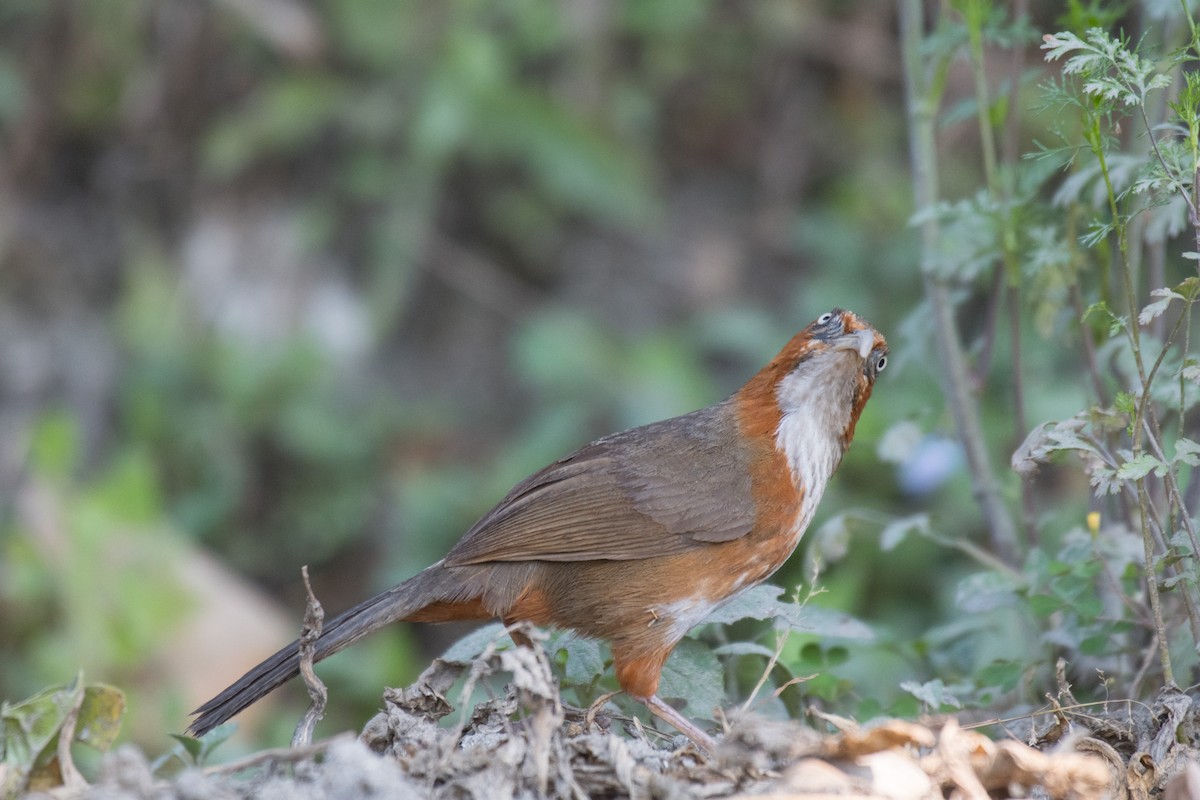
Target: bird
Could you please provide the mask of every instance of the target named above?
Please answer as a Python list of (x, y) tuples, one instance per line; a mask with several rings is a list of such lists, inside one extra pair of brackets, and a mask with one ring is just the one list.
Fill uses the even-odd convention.
[[(676, 644), (715, 609), (773, 574), (795, 550), (829, 481), (851, 442), (858, 419), (889, 356), (887, 341), (874, 327), (851, 311), (836, 308), (822, 314), (792, 337), (771, 361), (728, 398), (696, 411), (599, 438), (522, 480), (468, 530), (446, 556), (414, 576), (350, 609), (327, 624), (315, 645), (314, 662), (336, 653), (377, 629), (399, 621), (430, 623), (499, 618), (509, 625), (523, 621), (609, 642), (619, 688), (709, 753), (715, 752), (717, 740), (657, 695), (663, 666)], [(298, 640), (274, 653), (194, 712), (188, 733), (202, 736), (299, 673)], [(531, 645), (527, 636), (516, 634), (517, 645)]]

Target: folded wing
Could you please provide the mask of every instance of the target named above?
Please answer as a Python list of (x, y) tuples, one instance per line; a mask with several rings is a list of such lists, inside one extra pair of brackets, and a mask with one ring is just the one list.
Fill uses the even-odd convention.
[(518, 485), (462, 538), (444, 560), (447, 567), (494, 561), (536, 561), (627, 560), (665, 556), (744, 536), (753, 528), (754, 515), (747, 455), (737, 436), (731, 400), (682, 416), (605, 437), (546, 467)]

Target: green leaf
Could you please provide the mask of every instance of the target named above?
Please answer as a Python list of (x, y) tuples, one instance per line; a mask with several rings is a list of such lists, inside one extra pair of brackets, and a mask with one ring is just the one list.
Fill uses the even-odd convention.
[(850, 655), (849, 651), (846, 647), (839, 645), (835, 645), (825, 650), (825, 661), (828, 666), (833, 667), (843, 664), (849, 659)]
[(216, 748), (230, 738), (238, 729), (238, 724), (234, 722), (226, 722), (214, 728), (205, 734), (200, 740), (203, 745), (197, 760), (197, 765), (203, 765), (207, 759)]
[(911, 694), (931, 709), (937, 711), (947, 706), (957, 709), (962, 709), (962, 704), (954, 695), (950, 694), (943, 682), (939, 678), (923, 683), (918, 683), (914, 681), (905, 681), (900, 683), (900, 688)]
[(955, 603), (960, 610), (967, 613), (981, 613), (999, 608), (1012, 606), (1016, 601), (1017, 586), (1011, 577), (996, 571), (988, 570), (970, 574), (959, 581), (955, 588)]
[(504, 637), (505, 626), (499, 622), (493, 622), (483, 626), (463, 637), (449, 647), (442, 655), (442, 659), (450, 662), (461, 663), (469, 662), (481, 653), (494, 641), (499, 639), (497, 646), (500, 650), (512, 646), (511, 642)]
[(125, 694), (114, 687), (103, 684), (92, 684), (85, 689), (76, 724), (74, 739), (100, 752), (105, 752), (110, 749), (120, 731), (125, 711)]
[(930, 528), (929, 514), (920, 513), (895, 519), (887, 524), (880, 533), (879, 544), (884, 553), (895, 549), (910, 532), (928, 532)]
[[(1113, 313), (1109, 308), (1106, 302), (1101, 301), (1092, 304), (1087, 308), (1081, 318), (1081, 322), (1085, 322), (1093, 315), (1100, 316), (1107, 327), (1108, 335), (1113, 338), (1123, 330), (1125, 323), (1125, 319)], [(1094, 236), (1099, 240), (1103, 240), (1110, 231), (1110, 226), (1101, 226)], [(1097, 242), (1093, 242), (1087, 246), (1092, 246)]]
[(24, 788), (29, 777), (36, 768), (50, 760), (62, 726), (71, 711), (81, 703), (84, 691), (80, 676), (71, 683), (51, 687), (13, 705), (6, 701), (0, 703), (0, 763), (4, 768), (0, 773), (0, 796), (14, 796)]
[(1090, 484), (1094, 489), (1097, 496), (1101, 496), (1117, 494), (1121, 491), (1122, 481), (1116, 479), (1116, 470), (1101, 466), (1093, 466), (1089, 480)]
[(809, 604), (803, 605), (796, 601), (781, 600), (782, 588), (769, 584), (761, 584), (742, 593), (715, 610), (705, 619), (705, 623), (728, 624), (745, 619), (765, 620), (774, 619), (781, 626), (800, 632), (833, 637), (867, 640), (873, 639), (875, 635), (869, 626), (845, 613)]
[(1032, 613), (1037, 617), (1041, 619), (1045, 619), (1063, 608), (1063, 604), (1061, 600), (1051, 595), (1043, 594), (1037, 594), (1029, 597), (1029, 606)]
[[(1181, 584), (1187, 589), (1194, 592), (1195, 590), (1196, 581), (1190, 573), (1185, 571), (1175, 575), (1163, 578), (1160, 584), (1162, 591), (1171, 591)], [(1164, 563), (1167, 560), (1163, 559)]]
[[(1080, 592), (1074, 596), (1074, 606), (1078, 614), (1083, 618), (1087, 620), (1097, 620), (1103, 611), (1103, 604), (1099, 595), (1094, 591), (1090, 590), (1091, 583), (1088, 584), (1089, 590)], [(1095, 565), (1099, 568), (1099, 563)]]
[(684, 701), (688, 716), (714, 719), (714, 710), (725, 703), (724, 672), (714, 652), (706, 645), (693, 639), (684, 638), (676, 647), (666, 662), (659, 688), (659, 695), (664, 699), (670, 698)]
[(174, 757), (189, 766), (202, 766), (207, 762), (213, 751), (231, 736), (238, 731), (238, 722), (223, 722), (198, 739), (182, 734), (174, 733), (169, 736), (177, 743), (170, 751), (157, 758), (150, 767), (151, 771), (157, 772)]
[(1046, 462), (1053, 453), (1065, 451), (1083, 451), (1102, 458), (1102, 454), (1094, 445), (1083, 438), (1079, 433), (1089, 423), (1081, 414), (1070, 419), (1059, 422), (1046, 422), (1036, 426), (1014, 452), (1011, 459), (1012, 468), (1021, 475), (1030, 475), (1036, 472), (1039, 464)]
[(191, 759), (191, 764), (198, 764), (204, 748), (203, 743), (201, 739), (181, 734), (176, 734), (172, 733), (171, 736)]
[(1183, 296), (1170, 289), (1161, 288), (1150, 291), (1150, 295), (1159, 299), (1143, 307), (1138, 316), (1139, 325), (1147, 325), (1165, 312), (1173, 300), (1185, 300)]
[(1143, 478), (1152, 471), (1159, 477), (1165, 475), (1169, 468), (1167, 464), (1149, 453), (1143, 453), (1121, 465), (1117, 472), (1117, 478), (1121, 480), (1137, 480)]
[(1186, 464), (1190, 466), (1195, 466), (1200, 465), (1200, 444), (1188, 438), (1182, 437), (1176, 441), (1175, 448), (1175, 455), (1173, 461)]
[(1172, 534), (1169, 540), (1170, 545), (1185, 553), (1191, 553), (1191, 538), (1189, 532), (1185, 529), (1179, 529)]
[(797, 607), (797, 603), (778, 599), (784, 589), (770, 584), (761, 584), (743, 592), (711, 612), (703, 622), (717, 624), (729, 624), (745, 619), (764, 620), (792, 615)]
[(836, 610), (808, 604), (793, 617), (780, 619), (791, 629), (801, 633), (816, 635), (826, 638), (838, 638), (868, 641), (876, 639), (875, 632), (869, 625), (846, 613)]
[(603, 646), (594, 640), (580, 638), (570, 634), (564, 634), (559, 637), (558, 651), (565, 651), (567, 657), (564, 669), (564, 683), (569, 686), (584, 686), (591, 685), (605, 673), (606, 665)]
[[(1190, 276), (1179, 283), (1174, 289), (1184, 300), (1188, 302), (1196, 300), (1200, 294), (1200, 277), (1194, 276)], [(1191, 255), (1200, 257), (1200, 254), (1192, 253)], [(1189, 76), (1193, 74), (1200, 74), (1200, 73), (1189, 73)]]
[(1073, 567), (1072, 563), (1064, 561), (1060, 558), (1055, 558), (1047, 561), (1045, 565), (1045, 569), (1048, 574), (1056, 576), (1061, 576), (1070, 574)]
[(824, 650), (819, 642), (811, 641), (802, 645), (798, 653), (801, 663), (816, 667), (824, 666)]
[(1000, 659), (992, 662), (978, 671), (977, 680), (981, 685), (999, 687), (1003, 692), (1011, 691), (1018, 684), (1024, 671), (1024, 665), (1019, 662)]

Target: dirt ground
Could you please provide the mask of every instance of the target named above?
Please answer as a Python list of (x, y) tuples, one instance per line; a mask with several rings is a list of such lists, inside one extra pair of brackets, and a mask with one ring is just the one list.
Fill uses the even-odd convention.
[[(716, 754), (701, 753), (681, 735), (669, 740), (631, 720), (564, 709), (546, 655), (539, 649), (489, 650), (471, 662), (435, 661), (411, 687), (386, 692), (383, 709), (357, 737), (347, 734), (317, 743), (259, 753), (234, 763), (185, 770), (168, 780), (157, 778), (139, 749), (127, 745), (108, 755), (94, 784), (57, 789), (51, 796), (139, 800), (223, 800), (237, 798), (444, 798), (488, 800), (511, 798), (892, 798), (1049, 798), (1200, 798), (1200, 731), (1197, 699), (1179, 691), (1163, 691), (1151, 706), (1123, 703), (1101, 716), (1079, 714), (1065, 708), (1045, 716), (1047, 723), (1034, 741), (994, 740), (962, 727), (952, 718), (926, 724), (890, 719), (864, 726), (819, 713), (812, 722), (831, 733), (819, 733), (810, 726), (746, 715), (729, 718)], [(505, 691), (465, 713), (453, 710), (445, 695), (463, 678), (465, 697), (473, 685), (503, 677)], [(442, 718), (459, 720), (455, 725), (438, 724)]]

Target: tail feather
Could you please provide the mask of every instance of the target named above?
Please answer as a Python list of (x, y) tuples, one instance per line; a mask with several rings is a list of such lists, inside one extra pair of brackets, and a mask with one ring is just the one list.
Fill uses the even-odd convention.
[[(315, 646), (314, 663), (334, 654), (383, 626), (413, 616), (432, 602), (448, 600), (445, 583), (447, 572), (439, 562), (416, 576), (356, 606), (327, 623)], [(226, 689), (193, 712), (197, 717), (188, 728), (189, 734), (198, 737), (232, 717), (299, 673), (299, 639), (259, 663)]]

